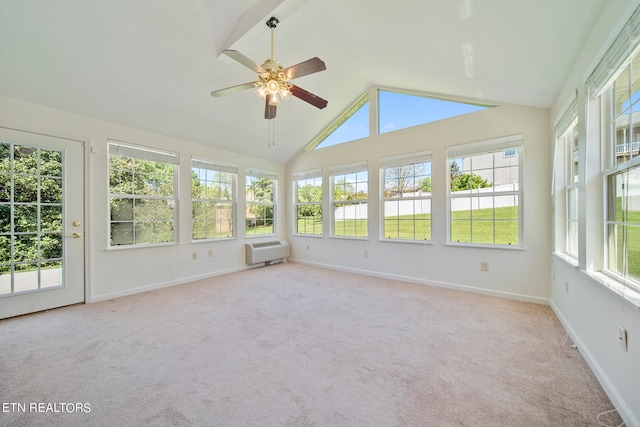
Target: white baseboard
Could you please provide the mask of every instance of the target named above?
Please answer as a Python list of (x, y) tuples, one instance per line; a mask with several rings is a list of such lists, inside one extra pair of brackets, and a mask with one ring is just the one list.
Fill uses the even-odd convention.
[(548, 298), (537, 297), (507, 292), (486, 289), (465, 285), (423, 279), (410, 276), (383, 273), (372, 271), (345, 267), (296, 259), (288, 259), (291, 262), (310, 265), (337, 270), (396, 280), (444, 288), (469, 292), (493, 296), (520, 301), (534, 303), (548, 306), (550, 302)]
[(196, 276), (191, 276), (175, 280), (159, 283), (133, 288), (125, 290), (92, 296), (91, 300), (86, 303), (92, 303), (121, 297), (168, 287), (187, 283), (212, 277), (223, 275), (240, 271), (247, 269), (248, 267), (238, 267), (230, 269), (223, 270)]
[(627, 426), (632, 427), (640, 427), (640, 421), (632, 412), (624, 399), (617, 389), (603, 370), (600, 365), (584, 343), (554, 303), (550, 300), (550, 307), (565, 329), (571, 339), (591, 369), (601, 385), (603, 389), (615, 407)]

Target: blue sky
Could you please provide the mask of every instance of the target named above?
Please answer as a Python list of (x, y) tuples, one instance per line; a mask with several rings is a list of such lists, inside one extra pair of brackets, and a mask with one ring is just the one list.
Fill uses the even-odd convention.
[[(422, 124), (482, 110), (488, 107), (443, 100), (389, 91), (379, 91), (379, 125), (381, 134)], [(368, 102), (315, 148), (322, 148), (358, 139), (369, 137), (369, 104)]]

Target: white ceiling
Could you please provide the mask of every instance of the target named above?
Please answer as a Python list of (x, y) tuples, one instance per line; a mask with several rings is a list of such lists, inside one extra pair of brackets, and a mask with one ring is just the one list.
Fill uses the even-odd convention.
[[(282, 162), (293, 157), (372, 85), (490, 101), (550, 108), (561, 82), (607, 0), (407, 0), (385, 1), (357, 0), (55, 0), (0, 0), (0, 94), (230, 150)], [(270, 32), (264, 22), (273, 15), (281, 19), (275, 34), (275, 57), (286, 67), (316, 56), (324, 60), (328, 70), (294, 80), (296, 84), (330, 101), (327, 108), (319, 110), (293, 97), (280, 106), (275, 124), (276, 147), (267, 147), (269, 129), (262, 101), (251, 90), (218, 98), (210, 97), (210, 91), (256, 80), (254, 72), (219, 53), (226, 48), (237, 49), (260, 64), (270, 56)]]

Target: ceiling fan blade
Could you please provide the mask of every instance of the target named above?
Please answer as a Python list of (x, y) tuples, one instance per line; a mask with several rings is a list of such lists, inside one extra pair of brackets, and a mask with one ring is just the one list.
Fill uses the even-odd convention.
[(259, 74), (265, 73), (265, 71), (262, 67), (252, 60), (243, 54), (235, 50), (227, 49), (222, 52), (226, 55), (249, 68)]
[(292, 79), (310, 74), (321, 71), (326, 70), (326, 66), (324, 62), (317, 57), (315, 57), (300, 63), (287, 68), (284, 71), (285, 75), (290, 79)]
[(269, 120), (275, 118), (276, 116), (276, 111), (277, 107), (276, 105), (272, 105), (270, 104), (271, 96), (273, 95), (267, 95), (265, 102), (265, 119)]
[(292, 95), (320, 109), (322, 109), (326, 107), (329, 102), (314, 94), (303, 89), (293, 84), (290, 90)]
[(211, 92), (211, 96), (218, 97), (234, 93), (253, 88), (255, 87), (257, 82), (251, 82), (226, 88)]

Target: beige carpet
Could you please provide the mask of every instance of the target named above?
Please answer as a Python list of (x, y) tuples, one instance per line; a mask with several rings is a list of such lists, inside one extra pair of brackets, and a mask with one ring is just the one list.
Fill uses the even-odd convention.
[[(564, 331), (549, 307), (288, 263), (250, 270), (95, 304), (76, 306), (0, 321), (0, 426), (123, 426), (128, 425), (235, 426), (597, 426), (596, 415), (613, 407), (578, 351), (562, 343)], [(621, 420), (614, 418), (608, 424), (617, 425)]]

